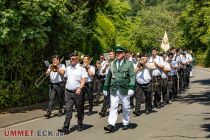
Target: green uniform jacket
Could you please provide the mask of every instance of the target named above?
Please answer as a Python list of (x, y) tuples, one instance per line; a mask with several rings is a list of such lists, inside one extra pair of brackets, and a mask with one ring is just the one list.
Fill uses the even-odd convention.
[(103, 90), (107, 91), (110, 90), (110, 94), (115, 95), (118, 89), (121, 95), (127, 95), (129, 89), (134, 90), (135, 84), (135, 76), (133, 63), (129, 61), (124, 59), (122, 63), (118, 69), (117, 68), (117, 60), (112, 61), (111, 66), (110, 64), (110, 69), (106, 77), (104, 85)]

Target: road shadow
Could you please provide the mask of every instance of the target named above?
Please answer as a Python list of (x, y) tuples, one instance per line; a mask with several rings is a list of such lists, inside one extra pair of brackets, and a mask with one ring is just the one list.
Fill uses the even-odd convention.
[[(121, 128), (123, 127), (123, 123), (116, 123), (115, 127), (115, 131), (117, 131)], [(137, 125), (136, 123), (130, 123), (130, 129), (134, 129), (138, 126)]]
[(190, 104), (197, 103), (205, 105), (208, 105), (209, 107), (210, 103), (210, 91), (206, 91), (201, 94), (193, 94), (187, 95), (183, 97), (180, 97), (176, 100), (181, 103), (185, 103)]
[(209, 106), (210, 104), (210, 86), (209, 88), (210, 83), (210, 79), (204, 79), (200, 80), (192, 80), (190, 83), (190, 89), (188, 89), (184, 92), (185, 93), (178, 96), (176, 101), (180, 102), (181, 103), (185, 103), (189, 104), (198, 103), (200, 104)]
[[(84, 131), (93, 127), (93, 125), (85, 124), (83, 124), (82, 129), (82, 131)], [(73, 125), (70, 129), (70, 133), (76, 131), (78, 129), (78, 125)]]
[(18, 113), (28, 113), (26, 112), (35, 110), (40, 109), (45, 111), (46, 110), (48, 106), (48, 102), (44, 102), (42, 103), (38, 103), (28, 106), (18, 107), (12, 108), (2, 109), (0, 110), (0, 114), (13, 113), (11, 114)]
[[(204, 131), (210, 132), (210, 124), (204, 124), (202, 125), (201, 126), (202, 129), (203, 127)], [(206, 138), (210, 138), (210, 134), (206, 136)], [(209, 119), (209, 118), (208, 117), (208, 119)]]
[(210, 85), (210, 79), (205, 79), (203, 80), (197, 80), (190, 82), (193, 84), (194, 83), (198, 83), (204, 85)]
[(190, 139), (188, 138), (193, 139), (197, 139), (201, 138), (201, 139), (206, 137), (195, 137), (191, 136), (177, 135), (172, 135), (168, 136), (155, 136), (151, 138), (162, 138), (162, 139), (166, 138), (170, 139), (171, 138), (176, 138), (178, 140), (181, 138)]

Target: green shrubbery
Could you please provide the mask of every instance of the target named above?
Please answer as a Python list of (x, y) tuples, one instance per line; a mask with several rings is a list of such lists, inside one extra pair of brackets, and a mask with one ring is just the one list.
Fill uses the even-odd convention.
[[(152, 47), (160, 47), (161, 42), (165, 29), (169, 37), (170, 45), (176, 47), (185, 47), (190, 48), (195, 52), (201, 52), (196, 54), (198, 63), (203, 63), (207, 66), (209, 65), (210, 51), (205, 52), (209, 45), (209, 30), (210, 32), (209, 4), (208, 0), (203, 0), (201, 3), (194, 0), (187, 1), (183, 0), (178, 1), (166, 0), (165, 1), (159, 0), (94, 0), (75, 1), (63, 0), (0, 0), (0, 92), (0, 108), (17, 107), (43, 101), (48, 98), (48, 84), (47, 80), (42, 86), (38, 88), (33, 85), (35, 81), (46, 69), (42, 60), (49, 60), (50, 56), (54, 54), (58, 54), (66, 56), (75, 49), (82, 51), (90, 55), (94, 56), (94, 60), (97, 59), (98, 55), (103, 52), (112, 48), (115, 44), (120, 44), (126, 47), (130, 50), (139, 52), (143, 50), (149, 52)], [(206, 53), (206, 59), (205, 57), (202, 52)], [(187, 8), (184, 7), (189, 4)], [(196, 46), (203, 46), (198, 48)]]

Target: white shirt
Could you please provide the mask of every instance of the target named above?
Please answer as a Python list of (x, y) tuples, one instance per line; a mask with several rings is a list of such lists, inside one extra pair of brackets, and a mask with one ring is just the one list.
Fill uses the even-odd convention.
[[(169, 70), (171, 70), (171, 67), (169, 63), (165, 61), (163, 62), (164, 68), (165, 68)], [(166, 73), (163, 71), (162, 70), (161, 77), (164, 79), (168, 77), (167, 73)]]
[[(53, 83), (59, 83), (64, 81), (63, 76), (64, 75), (62, 75), (57, 72), (55, 72), (51, 71), (50, 74), (50, 82)], [(65, 70), (65, 66), (66, 65), (62, 64), (57, 65), (60, 67), (64, 70)], [(50, 67), (49, 65), (48, 71), (50, 71)]]
[[(173, 75), (177, 75), (177, 70), (171, 67), (171, 70), (168, 74), (168, 75), (173, 76)], [(178, 67), (178, 62), (176, 61), (172, 61), (171, 64), (173, 67)]]
[(80, 82), (83, 78), (87, 78), (88, 76), (87, 72), (86, 72), (85, 68), (84, 68), (79, 64), (75, 64), (77, 65), (73, 67), (72, 65), (71, 65), (67, 67), (65, 72), (64, 77), (67, 78), (66, 87), (65, 85), (66, 89), (71, 90), (75, 90), (80, 86)]
[(181, 55), (181, 62), (185, 64), (186, 62), (187, 64), (187, 60), (185, 56)]
[(177, 61), (179, 64), (181, 61), (181, 59), (180, 54), (175, 54), (172, 60), (175, 61)]
[(150, 82), (152, 78), (151, 77), (150, 73), (148, 69), (143, 69), (143, 70), (138, 72), (136, 75), (136, 80), (138, 84), (146, 84)]
[[(88, 74), (88, 77), (87, 77), (86, 82), (90, 82), (93, 81), (93, 76), (91, 76)], [(90, 70), (93, 73), (93, 75), (95, 75), (95, 67), (93, 65), (90, 65)], [(87, 72), (87, 73), (89, 73)]]
[[(159, 56), (154, 57), (156, 58), (150, 57), (148, 63), (153, 63), (153, 61), (157, 63), (159, 65), (163, 65), (163, 58)], [(152, 75), (155, 76), (160, 76), (161, 75), (161, 71), (158, 67), (156, 70), (155, 68), (152, 72)]]
[(192, 55), (188, 53), (186, 53), (186, 59), (189, 64), (190, 62), (188, 61), (193, 61)]
[(104, 76), (108, 73), (108, 69), (107, 68), (104, 74), (102, 71), (106, 66), (106, 64), (109, 62), (105, 61), (103, 61), (101, 64), (101, 68), (99, 70), (99, 75)]

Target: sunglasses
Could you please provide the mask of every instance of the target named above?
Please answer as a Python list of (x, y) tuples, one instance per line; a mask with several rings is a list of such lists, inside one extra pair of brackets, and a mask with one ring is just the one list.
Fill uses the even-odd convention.
[(75, 61), (77, 59), (75, 58), (70, 58), (70, 60)]

